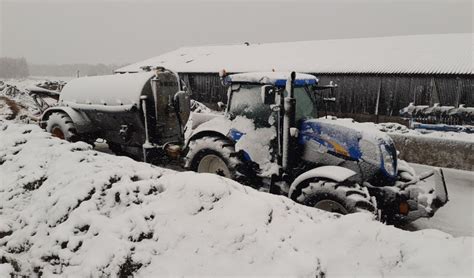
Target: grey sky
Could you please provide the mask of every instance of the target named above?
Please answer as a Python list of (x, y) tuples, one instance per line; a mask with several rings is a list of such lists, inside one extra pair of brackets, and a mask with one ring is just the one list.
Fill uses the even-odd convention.
[(0, 0), (0, 56), (25, 57), (31, 63), (113, 63), (118, 64), (134, 62), (155, 56), (182, 46), (252, 42), (267, 42), (398, 35), (432, 33), (473, 32), (473, 15), (472, 0), (443, 0), (393, 1), (386, 0), (278, 1), (261, 0), (249, 1), (143, 1), (46, 1), (18, 1)]

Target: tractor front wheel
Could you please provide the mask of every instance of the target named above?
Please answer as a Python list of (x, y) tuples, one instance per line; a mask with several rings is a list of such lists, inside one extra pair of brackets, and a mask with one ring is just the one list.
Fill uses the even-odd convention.
[(361, 212), (368, 212), (375, 215), (377, 212), (377, 207), (375, 198), (371, 197), (366, 189), (355, 183), (347, 181), (340, 183), (331, 180), (313, 179), (314, 180), (305, 181), (306, 185), (302, 187), (301, 192), (296, 198), (296, 201), (302, 204), (320, 209), (345, 215), (346, 214)]

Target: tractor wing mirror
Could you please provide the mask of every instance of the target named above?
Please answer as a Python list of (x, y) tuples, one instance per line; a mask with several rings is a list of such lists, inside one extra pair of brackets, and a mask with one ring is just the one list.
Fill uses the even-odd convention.
[(269, 85), (263, 85), (261, 89), (261, 98), (263, 103), (267, 105), (271, 105), (275, 103), (275, 90), (273, 86)]
[(224, 111), (226, 108), (227, 107), (226, 104), (222, 103), (224, 102), (219, 101), (217, 104), (218, 108), (218, 111)]

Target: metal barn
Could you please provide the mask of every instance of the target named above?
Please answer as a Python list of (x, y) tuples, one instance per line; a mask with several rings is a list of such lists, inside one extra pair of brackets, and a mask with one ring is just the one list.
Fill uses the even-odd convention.
[(474, 56), (473, 33), (461, 34), (446, 34), (327, 40), (279, 43), (186, 47), (140, 62), (118, 69), (116, 73), (137, 72), (144, 66), (162, 66), (176, 70), (189, 85), (195, 99), (214, 107), (218, 101), (226, 102), (226, 91), (219, 81), (218, 72), (224, 69), (228, 72), (271, 71), (295, 71), (314, 74), (319, 78), (321, 85), (333, 81), (339, 86), (335, 93), (338, 102), (326, 108), (333, 114), (343, 117), (351, 117), (361, 121), (402, 121), (398, 116), (398, 111), (410, 103), (431, 105), (435, 103), (454, 106), (461, 104), (474, 107), (473, 80)]

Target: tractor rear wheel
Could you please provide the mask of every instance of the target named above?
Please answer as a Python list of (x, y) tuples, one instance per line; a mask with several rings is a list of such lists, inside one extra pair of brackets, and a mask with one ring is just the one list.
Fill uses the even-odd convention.
[(78, 137), (76, 129), (71, 118), (65, 113), (58, 112), (54, 112), (48, 117), (46, 125), (46, 131), (50, 133), (55, 137), (69, 141), (74, 142), (78, 140)]
[(201, 173), (211, 173), (226, 177), (247, 185), (251, 185), (255, 182), (256, 176), (255, 172), (248, 163), (246, 163), (240, 153), (235, 151), (234, 144), (229, 140), (225, 138), (214, 136), (206, 136), (194, 140), (190, 142), (188, 151), (185, 160), (185, 168)]
[(377, 214), (377, 207), (375, 198), (370, 196), (367, 190), (356, 183), (345, 181), (341, 183), (329, 180), (313, 179), (306, 182), (308, 184), (302, 187), (300, 195), (296, 197), (296, 201), (302, 204), (320, 209), (345, 215), (346, 214), (361, 212), (368, 212), (372, 214)]

